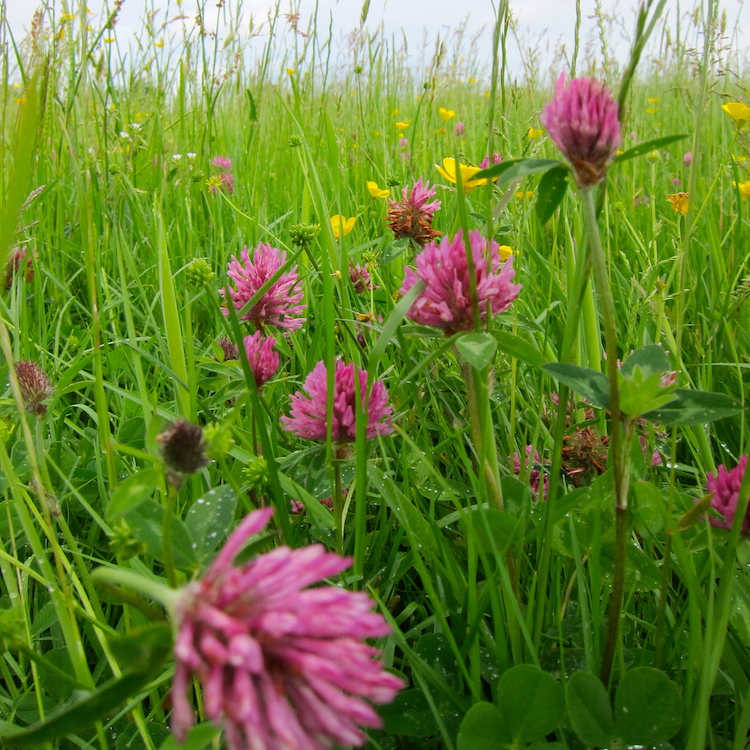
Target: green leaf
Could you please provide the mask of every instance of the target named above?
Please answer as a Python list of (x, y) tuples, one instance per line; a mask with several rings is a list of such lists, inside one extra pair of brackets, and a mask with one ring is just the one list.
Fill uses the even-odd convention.
[(530, 336), (526, 338), (500, 330), (493, 330), (492, 334), (497, 342), (500, 351), (525, 363), (534, 367), (541, 367), (545, 362), (545, 358), (537, 348), (533, 340)]
[(683, 700), (677, 687), (662, 671), (649, 667), (637, 667), (627, 672), (619, 684), (615, 699), (615, 719), (617, 736), (627, 745), (654, 745), (667, 740), (676, 734), (682, 725), (683, 711)]
[(519, 745), (542, 739), (565, 720), (565, 705), (562, 687), (552, 675), (532, 665), (522, 664), (507, 670), (500, 678), (497, 690), (497, 699), (504, 724), (514, 744)]
[(662, 347), (657, 345), (648, 345), (638, 349), (628, 356), (622, 365), (620, 372), (626, 378), (630, 377), (636, 366), (640, 367), (643, 373), (646, 378), (656, 373), (668, 372), (671, 368), (671, 364), (668, 356)]
[(609, 381), (602, 373), (589, 369), (566, 363), (547, 363), (540, 368), (560, 382), (568, 386), (581, 396), (585, 398), (594, 406), (601, 408), (609, 408)]
[(166, 622), (157, 622), (132, 631), (125, 635), (112, 638), (109, 643), (110, 648), (118, 663), (121, 667), (133, 673), (144, 674), (151, 674), (154, 670), (154, 663), (162, 663), (172, 651), (173, 640), (171, 626)]
[(650, 140), (637, 145), (625, 151), (614, 159), (613, 164), (618, 164), (625, 161), (647, 154), (655, 149), (659, 149), (683, 139), (687, 137), (687, 134), (676, 134), (662, 137)]
[(152, 496), (157, 487), (160, 474), (156, 468), (148, 468), (131, 475), (120, 484), (111, 497), (107, 507), (106, 518), (110, 521), (130, 513)]
[(672, 392), (675, 399), (666, 405), (642, 415), (646, 418), (669, 426), (678, 425), (692, 425), (703, 424), (734, 415), (742, 411), (742, 407), (739, 402), (723, 394), (685, 389), (678, 389)]
[(554, 167), (560, 166), (561, 162), (557, 160), (529, 158), (527, 159), (518, 159), (505, 161), (501, 163), (487, 168), (475, 174), (472, 179), (480, 179), (484, 178), (493, 179), (497, 178), (498, 185), (504, 185), (514, 180), (519, 179), (538, 172), (545, 172)]
[(497, 341), (491, 334), (484, 332), (475, 332), (473, 333), (467, 333), (457, 339), (455, 345), (459, 352), (472, 367), (478, 370), (482, 370), (490, 364), (497, 348)]
[[(131, 671), (106, 683), (78, 702), (67, 706), (41, 723), (19, 732), (8, 733), (0, 737), (0, 748), (38, 746), (62, 736), (78, 733), (83, 728), (112, 715), (118, 706), (137, 693), (152, 680), (153, 676), (161, 667), (169, 648), (165, 652), (161, 646), (150, 651), (149, 658), (145, 661), (139, 661), (138, 667), (148, 667), (148, 671)], [(6, 731), (6, 726), (0, 727), (0, 731)]]
[(501, 554), (505, 553), (522, 526), (522, 521), (501, 510), (490, 508), (468, 510), (463, 513), (461, 521), (466, 533), (474, 536), (484, 554), (493, 555), (496, 548)]
[(588, 672), (580, 671), (571, 675), (566, 686), (566, 698), (569, 722), (581, 741), (588, 746), (609, 747), (615, 731), (615, 727), (612, 709), (606, 689), (598, 677)]
[(407, 237), (395, 241), (388, 245), (378, 258), (378, 265), (387, 265), (400, 256), (412, 246), (408, 237)]
[(196, 556), (200, 559), (214, 551), (219, 544), (226, 536), (232, 524), (237, 504), (237, 496), (231, 486), (224, 485), (209, 490), (191, 506), (186, 515), (185, 525), (192, 539)]
[(659, 488), (650, 483), (639, 479), (633, 486), (636, 498), (636, 508), (635, 513), (636, 527), (642, 536), (644, 531), (654, 536), (660, 533), (664, 527), (666, 511), (664, 499)]
[(196, 725), (189, 730), (185, 743), (179, 744), (173, 736), (164, 741), (158, 750), (204, 750), (217, 736), (222, 729), (211, 722), (203, 722)]
[[(135, 537), (146, 545), (149, 554), (159, 561), (163, 561), (162, 533), (164, 508), (152, 500), (148, 500), (128, 516), (128, 523)], [(175, 516), (172, 520), (172, 540), (174, 563), (179, 569), (189, 569), (194, 567), (197, 563), (190, 534), (182, 520)]]
[(256, 122), (258, 118), (257, 113), (257, 109), (254, 98), (249, 88), (245, 90), (245, 91), (248, 102), (248, 108), (247, 119), (252, 122)]
[(499, 711), (492, 703), (480, 702), (472, 706), (461, 721), (457, 742), (457, 750), (501, 750), (511, 742), (510, 735), (505, 732), (502, 718)]
[(567, 178), (570, 170), (564, 165), (559, 165), (548, 170), (541, 178), (537, 190), (537, 198), (535, 207), (536, 213), (542, 224), (546, 223), (553, 215), (564, 198), (568, 185)]
[(414, 737), (426, 737), (437, 732), (436, 722), (429, 704), (422, 690), (413, 689), (399, 692), (393, 702), (379, 709), (379, 713), (384, 722), (384, 727), (387, 732)]

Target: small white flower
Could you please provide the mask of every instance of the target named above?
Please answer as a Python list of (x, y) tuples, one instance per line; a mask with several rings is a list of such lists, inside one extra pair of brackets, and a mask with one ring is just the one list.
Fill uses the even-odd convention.
[(142, 128), (142, 124), (136, 122), (134, 123), (130, 123), (129, 126), (133, 131), (137, 132), (141, 130)]
[(195, 158), (197, 154), (194, 152), (187, 152), (186, 155), (187, 158), (191, 160), (195, 159)]
[(171, 157), (173, 161), (179, 162), (182, 158), (182, 154), (176, 153), (174, 155), (173, 153)]
[(129, 134), (125, 131), (120, 131), (119, 133), (119, 137), (122, 139), (130, 139), (130, 134)]

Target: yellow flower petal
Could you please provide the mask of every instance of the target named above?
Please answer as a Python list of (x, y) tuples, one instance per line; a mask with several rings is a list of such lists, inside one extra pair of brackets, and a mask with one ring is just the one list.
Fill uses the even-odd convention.
[(738, 189), (740, 193), (743, 200), (746, 200), (750, 195), (750, 180), (740, 183), (733, 181), (733, 186)]
[(439, 114), (443, 121), (447, 121), (454, 117), (456, 113), (454, 110), (450, 110), (443, 107), (439, 107)]
[(511, 246), (505, 245), (500, 245), (498, 251), (499, 249), (499, 256), (501, 261), (505, 261), (513, 255), (513, 250)]
[(735, 122), (738, 128), (744, 127), (750, 120), (750, 107), (741, 102), (730, 102), (722, 105), (722, 108)]
[[(461, 164), (459, 164), (460, 174), (464, 192), (467, 193), (477, 187), (482, 186), (487, 184), (487, 178), (474, 179), (474, 175), (481, 170), (477, 167)], [(444, 158), (442, 165), (435, 165), (442, 176), (452, 183), (457, 184), (456, 165), (455, 158)]]
[(543, 135), (545, 131), (542, 129), (538, 129), (532, 127), (531, 126), (527, 132), (527, 136), (531, 139), (535, 139)]
[(356, 217), (347, 218), (341, 215), (334, 215), (330, 220), (334, 237), (338, 240), (343, 235), (349, 234), (352, 230), (356, 221)]
[(687, 214), (689, 207), (689, 193), (683, 192), (667, 195), (666, 198), (671, 204), (674, 211), (683, 215)]
[(409, 123), (404, 121), (400, 121), (395, 123), (396, 127), (401, 131), (405, 130), (409, 127)]
[(380, 189), (375, 181), (367, 181), (367, 188), (372, 198), (387, 198), (390, 194), (389, 190)]

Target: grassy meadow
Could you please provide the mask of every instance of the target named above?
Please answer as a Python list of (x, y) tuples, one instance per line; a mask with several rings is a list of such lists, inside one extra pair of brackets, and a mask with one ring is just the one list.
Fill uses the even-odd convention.
[[(393, 701), (377, 707), (383, 727), (367, 730), (368, 749), (649, 748), (744, 750), (750, 728), (750, 547), (739, 522), (721, 529), (705, 483), (721, 464), (731, 470), (750, 449), (746, 403), (750, 362), (750, 222), (750, 138), (740, 109), (732, 117), (721, 105), (749, 102), (746, 61), (728, 41), (723, 7), (706, 0), (692, 12), (654, 0), (623, 21), (632, 38), (628, 57), (615, 59), (609, 41), (619, 20), (598, 13), (600, 36), (559, 52), (546, 71), (532, 49), (521, 72), (508, 70), (506, 51), (520, 42), (509, 5), (499, 1), (490, 55), (481, 59), (464, 28), (416, 50), (364, 24), (340, 45), (302, 3), (251, 23), (232, 2), (202, 5), (197, 17), (180, 17), (180, 3), (145, 17), (139, 43), (118, 36), (117, 2), (106, 19), (87, 15), (84, 3), (40, 11), (28, 39), (15, 38), (0, 10), (2, 62), (0, 283), (0, 747), (177, 750), (169, 728), (174, 672), (171, 614), (149, 595), (149, 586), (181, 587), (200, 578), (238, 522), (257, 507), (276, 507), (270, 526), (240, 558), (318, 543), (353, 560), (331, 584), (369, 593), (392, 632), (376, 641), (382, 663), (406, 684)], [(388, 209), (420, 178), (436, 189), (433, 228), (447, 238), (476, 229), (511, 256), (520, 293), (507, 311), (469, 330), (449, 333), (411, 320), (403, 276), (423, 248), (391, 231)], [(538, 119), (560, 72), (602, 80), (621, 102), (622, 146), (593, 197), (608, 279), (591, 272), (593, 234), (575, 183), (561, 156)], [(241, 342), (258, 328), (241, 318), (273, 281), (242, 309), (227, 309), (229, 261), (261, 243), (286, 251), (282, 274), (298, 267), (306, 321), (299, 329), (262, 328), (275, 336), (280, 370), (259, 388)], [(367, 402), (357, 395), (354, 440), (308, 440), (282, 428), (291, 398), (320, 360), (331, 374), (339, 359), (385, 383), (394, 431), (367, 439)], [(610, 455), (611, 418), (606, 384), (606, 293), (614, 303), (617, 358), (624, 360), (620, 408), (628, 437), (621, 456)], [(164, 455), (165, 430), (181, 419), (202, 427), (208, 464), (177, 482)], [(464, 192), (435, 168), (449, 158), (475, 167), (496, 152), (504, 161), (486, 183)], [(197, 723), (184, 744), (191, 750), (225, 747), (219, 728), (206, 719), (204, 688), (197, 679), (189, 692)], [(659, 371), (674, 371), (675, 385), (656, 385), (675, 414), (635, 405)], [(22, 374), (30, 362), (42, 369), (51, 383), (41, 385), (31, 409)], [(736, 517), (746, 516), (750, 472), (745, 472)], [(626, 472), (625, 504), (616, 505), (616, 469)], [(350, 272), (350, 264), (367, 270), (369, 284)], [(643, 369), (626, 367), (631, 351)]]

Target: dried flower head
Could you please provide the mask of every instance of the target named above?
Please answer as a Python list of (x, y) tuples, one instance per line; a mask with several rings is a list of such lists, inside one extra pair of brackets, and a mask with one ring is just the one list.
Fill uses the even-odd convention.
[[(309, 440), (326, 440), (328, 411), (328, 376), (325, 362), (319, 361), (306, 379), (301, 390), (290, 396), (291, 406), (290, 416), (281, 418), (284, 429)], [(356, 438), (355, 415), (356, 411), (355, 368), (354, 363), (346, 364), (339, 359), (335, 368), (332, 419), (332, 439), (337, 442), (354, 442)], [(387, 390), (381, 380), (374, 380), (367, 403), (368, 411), (367, 438), (390, 434), (393, 430), (391, 424), (392, 408), (389, 403)], [(361, 402), (365, 403), (366, 395), (367, 371), (359, 369), (358, 374)]]
[(259, 331), (251, 336), (245, 337), (243, 343), (250, 367), (257, 387), (259, 388), (277, 373), (279, 368), (279, 355), (274, 349), (277, 340), (271, 336), (265, 337)]
[[(719, 513), (722, 517), (709, 516), (710, 523), (717, 528), (731, 529), (737, 508), (741, 484), (748, 462), (748, 456), (743, 456), (736, 467), (728, 472), (723, 465), (719, 466), (717, 474), (707, 473), (706, 489), (714, 494), (711, 500), (711, 507)], [(750, 505), (742, 523), (741, 533), (746, 536), (750, 536)]]
[[(463, 330), (472, 330), (474, 326), (474, 314), (472, 305), (466, 247), (460, 230), (452, 239), (444, 237), (440, 244), (429, 243), (416, 259), (416, 272), (407, 266), (400, 294), (405, 295), (420, 279), (425, 282), (426, 288), (418, 297), (406, 316), (418, 323), (444, 329), (447, 336)], [(490, 247), (479, 231), (470, 231), (469, 236), (476, 278), (478, 301), (481, 321), (486, 321), (488, 316), (504, 312), (518, 296), (522, 285), (512, 283), (515, 274), (512, 257), (503, 263), (500, 262), (498, 245), (493, 240)]]
[(562, 450), (563, 460), (563, 467), (576, 487), (588, 485), (597, 476), (604, 473), (606, 469), (609, 439), (606, 435), (600, 436), (590, 427), (576, 428), (573, 434), (565, 436)]
[(207, 465), (209, 461), (205, 454), (206, 446), (201, 428), (185, 420), (178, 420), (157, 436), (157, 440), (161, 447), (162, 458), (169, 472), (179, 475), (187, 475), (195, 473)]
[[(261, 327), (269, 325), (291, 330), (301, 328), (306, 318), (294, 317), (304, 312), (306, 306), (300, 303), (303, 297), (303, 291), (297, 288), (300, 281), (296, 265), (288, 271), (280, 275), (277, 279), (260, 297), (251, 308), (241, 316), (241, 320), (249, 320)], [(246, 247), (242, 249), (241, 262), (233, 256), (228, 266), (228, 276), (235, 282), (236, 288), (229, 291), (234, 306), (239, 312), (255, 296), (259, 289), (283, 267), (286, 261), (286, 253), (261, 242), (254, 250), (252, 261)]]
[(237, 360), (238, 358), (238, 346), (227, 337), (222, 337), (218, 343), (222, 351), (224, 361)]
[(422, 246), (438, 237), (441, 233), (432, 227), (435, 212), (440, 209), (441, 201), (430, 201), (436, 194), (435, 190), (429, 186), (429, 182), (423, 183), (421, 179), (415, 182), (410, 192), (407, 186), (402, 189), (402, 201), (390, 200), (387, 221), (397, 239), (409, 237)]
[(621, 129), (618, 117), (618, 106), (605, 86), (595, 79), (589, 78), (572, 79), (566, 89), (566, 77), (563, 72), (556, 82), (554, 99), (546, 105), (540, 118), (552, 139), (572, 165), (579, 187), (594, 186), (604, 178), (608, 164), (614, 156), (621, 142)]
[(368, 702), (389, 703), (403, 686), (401, 679), (383, 670), (378, 651), (366, 643), (365, 639), (387, 635), (391, 630), (381, 615), (372, 611), (373, 601), (365, 592), (351, 592), (336, 586), (308, 587), (347, 569), (352, 562), (317, 545), (296, 549), (281, 546), (236, 568), (232, 562), (249, 537), (265, 528), (274, 509), (264, 508), (250, 513), (233, 533), (204, 577), (184, 588), (175, 609), (178, 631), (175, 648), (176, 668), (172, 698), (174, 707), (171, 722), (177, 741), (183, 743), (195, 719), (186, 694), (193, 675), (202, 683), (205, 713), (212, 721), (223, 725), (230, 750), (262, 749), (267, 750), (328, 750), (335, 745), (362, 745), (366, 738), (359, 726), (378, 728), (383, 723)]
[(16, 375), (24, 404), (25, 410), (30, 414), (43, 417), (47, 411), (47, 407), (43, 402), (51, 397), (54, 391), (51, 381), (42, 368), (29, 360), (18, 360), (15, 366)]

